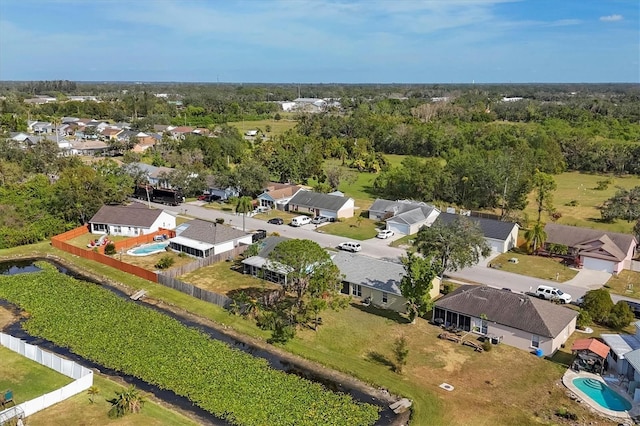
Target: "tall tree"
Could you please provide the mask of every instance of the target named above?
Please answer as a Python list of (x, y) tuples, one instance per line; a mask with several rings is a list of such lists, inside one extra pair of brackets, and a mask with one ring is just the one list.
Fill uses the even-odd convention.
[(541, 219), (541, 215), (543, 211), (549, 212), (553, 211), (553, 192), (557, 187), (556, 183), (552, 176), (537, 170), (533, 177), (533, 186), (538, 213), (537, 222), (540, 223)]
[(427, 259), (433, 259), (438, 274), (441, 278), (446, 271), (453, 271), (477, 264), (481, 258), (489, 255), (491, 251), (477, 222), (460, 215), (448, 224), (438, 220), (430, 227), (422, 227), (418, 233), (414, 244), (419, 252)]
[(246, 213), (251, 212), (253, 209), (252, 199), (247, 196), (243, 196), (238, 199), (236, 205), (235, 209), (236, 213), (241, 213), (243, 220), (243, 233), (245, 230), (245, 221)]
[(431, 308), (431, 303), (430, 291), (433, 285), (433, 280), (437, 273), (435, 265), (430, 259), (426, 259), (412, 252), (408, 252), (407, 256), (401, 258), (405, 271), (400, 283), (400, 292), (407, 301), (408, 315), (413, 324), (418, 316), (426, 314)]
[(635, 188), (629, 189), (618, 187), (618, 190), (614, 196), (605, 202), (605, 204), (601, 211), (603, 219), (607, 221), (612, 221), (616, 219), (623, 219), (629, 222), (640, 219), (640, 186), (636, 186)]

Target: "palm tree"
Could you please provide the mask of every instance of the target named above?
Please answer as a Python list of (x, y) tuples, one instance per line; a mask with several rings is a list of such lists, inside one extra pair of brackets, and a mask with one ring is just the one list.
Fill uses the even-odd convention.
[(95, 394), (96, 396), (99, 392), (99, 388), (96, 386), (92, 386), (87, 389), (87, 393), (89, 394), (89, 399), (92, 404), (96, 401), (94, 401)]
[(243, 233), (245, 230), (245, 221), (246, 213), (247, 213), (253, 210), (253, 206), (251, 198), (247, 196), (243, 196), (238, 199), (236, 206), (236, 213), (242, 213), (243, 217)]
[(530, 247), (532, 247), (532, 251), (535, 253), (538, 248), (543, 245), (546, 240), (547, 235), (544, 229), (544, 225), (540, 222), (536, 222), (534, 226), (528, 229), (527, 230), (524, 235), (527, 242)]
[(142, 407), (146, 401), (133, 384), (131, 387), (119, 392), (116, 391), (116, 397), (108, 401), (112, 404), (112, 406), (108, 414), (110, 418), (118, 418), (130, 413), (137, 413), (141, 411)]

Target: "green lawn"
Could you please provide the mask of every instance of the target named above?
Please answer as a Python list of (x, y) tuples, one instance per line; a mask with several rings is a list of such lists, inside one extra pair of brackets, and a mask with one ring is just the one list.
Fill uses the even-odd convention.
[[(551, 258), (511, 252), (507, 252), (500, 255), (491, 261), (491, 265), (504, 271), (532, 277), (563, 282), (573, 278), (577, 273), (577, 271), (561, 264), (560, 261)], [(507, 261), (512, 258), (518, 259), (518, 263), (512, 263)]]
[[(557, 189), (554, 194), (553, 205), (563, 216), (556, 222), (561, 224), (606, 230), (608, 231), (630, 233), (633, 227), (634, 223), (618, 220), (613, 223), (604, 223), (600, 221), (601, 215), (599, 208), (605, 201), (616, 193), (618, 186), (628, 189), (640, 185), (640, 177), (632, 175), (619, 177), (573, 172), (568, 172), (553, 176), (557, 185)], [(537, 216), (537, 207), (532, 194), (530, 194), (528, 206), (525, 211), (529, 216), (530, 220), (535, 220)], [(606, 190), (596, 190), (598, 182), (611, 178), (611, 183)], [(578, 202), (576, 206), (566, 205), (574, 201)], [(548, 218), (544, 216), (543, 221), (548, 222)]]
[[(246, 131), (259, 129), (263, 131), (266, 137), (275, 136), (282, 134), (296, 126), (297, 122), (293, 120), (282, 119), (277, 121), (272, 119), (266, 119), (268, 120), (252, 121), (229, 122), (228, 125), (236, 128), (244, 135)], [(267, 124), (271, 127), (271, 131), (267, 133), (266, 128)]]
[(616, 276), (612, 276), (606, 284), (612, 294), (613, 293), (635, 298), (640, 298), (640, 272), (636, 272), (627, 270), (624, 270)]
[[(477, 353), (466, 347), (437, 339), (439, 329), (422, 320), (411, 326), (394, 312), (376, 310), (354, 305), (341, 312), (323, 311), (323, 325), (318, 331), (300, 330), (297, 337), (286, 345), (284, 349), (333, 368), (356, 376), (363, 380), (414, 400), (412, 425), (487, 425), (506, 424), (533, 425), (558, 423), (554, 413), (560, 407), (568, 407), (577, 414), (583, 424), (600, 420), (589, 413), (587, 409), (569, 400), (562, 387), (556, 385), (564, 370), (562, 365), (532, 356), (523, 351), (503, 345), (497, 346), (491, 352)], [(132, 289), (148, 289), (149, 296), (254, 337), (264, 340), (269, 334), (258, 329), (254, 323), (228, 313), (220, 308), (177, 292), (90, 261), (73, 257), (52, 248), (46, 243), (0, 251), (0, 257), (22, 253), (51, 253), (67, 259), (93, 272), (127, 284)], [(409, 352), (408, 363), (402, 375), (393, 372), (389, 366), (393, 361), (393, 341), (403, 335), (408, 341)], [(454, 392), (449, 393), (437, 388), (444, 381), (456, 387)], [(221, 272), (218, 279), (227, 281), (230, 277)]]
[(74, 380), (25, 357), (0, 345), (0, 382), (0, 392), (10, 389), (13, 390), (16, 405), (24, 402), (67, 385)]
[(381, 224), (373, 220), (361, 218), (359, 223), (357, 217), (350, 218), (328, 224), (318, 228), (318, 232), (321, 232), (334, 235), (342, 236), (348, 239), (359, 240), (364, 240), (374, 238), (377, 234)]
[(64, 425), (102, 425), (125, 426), (147, 425), (152, 426), (194, 426), (199, 423), (192, 420), (177, 412), (165, 407), (163, 403), (150, 400), (151, 396), (145, 395), (147, 400), (140, 413), (127, 415), (119, 419), (111, 419), (106, 415), (112, 405), (106, 400), (114, 397), (116, 391), (122, 391), (125, 387), (97, 374), (94, 374), (94, 384), (100, 392), (94, 397), (94, 403), (90, 402), (88, 393), (83, 392), (31, 416), (27, 419), (29, 426)]

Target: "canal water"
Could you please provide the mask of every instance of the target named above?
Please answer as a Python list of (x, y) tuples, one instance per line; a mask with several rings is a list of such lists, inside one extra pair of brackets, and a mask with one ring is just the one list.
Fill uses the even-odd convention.
[[(96, 281), (71, 271), (63, 266), (51, 261), (47, 260), (61, 272), (77, 279), (99, 284), (123, 299), (148, 307), (171, 317), (179, 321), (187, 327), (198, 329), (212, 338), (223, 342), (250, 355), (267, 360), (270, 366), (275, 369), (300, 376), (312, 381), (319, 383), (331, 391), (349, 394), (354, 400), (379, 406), (381, 410), (376, 426), (387, 426), (393, 424), (396, 417), (392, 410), (388, 408), (388, 403), (362, 391), (349, 387), (283, 359), (276, 354), (238, 340), (213, 328), (193, 321), (186, 317), (141, 300), (131, 301), (128, 295), (117, 288)], [(89, 368), (96, 369), (105, 374), (121, 378), (126, 382), (154, 395), (159, 399), (178, 407), (195, 415), (202, 424), (217, 425), (230, 425), (229, 423), (196, 406), (187, 398), (180, 396), (169, 390), (162, 389), (138, 379), (104, 367), (73, 353), (66, 349), (44, 339), (32, 336), (23, 330), (21, 322), (19, 321), (5, 328), (5, 332), (33, 344), (65, 357)], [(32, 260), (22, 261), (0, 262), (0, 274), (8, 275), (41, 271)], [(16, 308), (0, 298), (0, 305), (11, 309)]]

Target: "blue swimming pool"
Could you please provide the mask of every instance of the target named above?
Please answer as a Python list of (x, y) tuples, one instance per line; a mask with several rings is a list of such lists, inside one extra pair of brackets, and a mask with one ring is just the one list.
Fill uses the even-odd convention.
[(157, 253), (164, 251), (169, 244), (168, 242), (161, 242), (159, 243), (155, 243), (142, 245), (133, 249), (127, 251), (127, 254), (133, 256), (145, 256)]
[(573, 384), (581, 391), (598, 404), (604, 408), (615, 411), (625, 411), (630, 410), (632, 406), (630, 402), (625, 399), (620, 395), (610, 388), (602, 381), (592, 378), (573, 378)]

